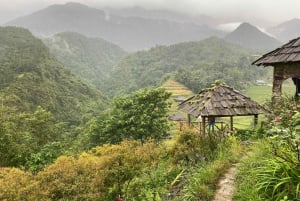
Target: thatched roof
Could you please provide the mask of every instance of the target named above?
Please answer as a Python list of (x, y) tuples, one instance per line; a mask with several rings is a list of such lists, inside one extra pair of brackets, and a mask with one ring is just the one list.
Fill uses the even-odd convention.
[(253, 62), (252, 64), (260, 66), (258, 65), (261, 65), (266, 66), (278, 63), (279, 63), (300, 62), (300, 37), (294, 39), (280, 47), (264, 55), (260, 58)]
[(192, 97), (181, 103), (178, 107), (183, 111), (197, 118), (200, 116), (204, 117), (213, 116), (217, 117), (234, 116), (240, 116), (255, 115), (269, 112), (259, 104), (230, 87), (216, 83), (213, 87), (204, 89), (198, 94)]

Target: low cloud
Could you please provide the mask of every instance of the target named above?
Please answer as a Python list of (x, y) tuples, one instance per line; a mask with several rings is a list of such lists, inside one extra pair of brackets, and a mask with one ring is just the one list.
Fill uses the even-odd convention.
[(70, 1), (82, 3), (92, 7), (102, 8), (104, 7), (123, 8), (137, 6), (149, 9), (164, 9), (171, 10), (192, 15), (201, 14), (222, 18), (238, 18), (248, 20), (254, 17), (272, 21), (282, 21), (294, 18), (300, 18), (300, 14), (299, 10), (300, 6), (300, 1), (292, 0), (242, 0), (183, 0), (109, 0), (36, 0), (1, 0), (0, 17), (0, 24), (4, 19), (13, 18), (26, 14), (28, 14), (53, 4), (63, 4)]

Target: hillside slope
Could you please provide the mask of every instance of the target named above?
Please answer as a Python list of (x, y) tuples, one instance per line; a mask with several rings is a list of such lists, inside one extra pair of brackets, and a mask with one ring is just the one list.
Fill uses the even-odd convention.
[(92, 88), (73, 75), (70, 71), (65, 69), (50, 53), (48, 49), (41, 40), (34, 37), (29, 31), (22, 28), (8, 27), (0, 27), (0, 87), (0, 95), (4, 100), (3, 104), (10, 104), (15, 106), (19, 111), (34, 111), (38, 105), (52, 112), (58, 120), (71, 124), (76, 124), (88, 120), (91, 116), (105, 108), (107, 100), (100, 92)]
[(116, 45), (113, 44), (100, 38), (90, 38), (77, 33), (71, 32), (66, 32), (57, 34), (52, 37), (43, 40), (44, 42), (49, 48), (51, 52), (59, 61), (63, 63), (66, 68), (79, 77), (85, 81), (95, 86), (100, 90), (102, 86), (105, 79), (111, 71), (113, 66), (123, 58), (126, 54), (126, 52)]
[(240, 82), (246, 83), (254, 80), (256, 76), (263, 72), (263, 68), (251, 67), (252, 56), (253, 52), (236, 46), (218, 38), (210, 38), (199, 42), (189, 42), (168, 46), (158, 46), (147, 51), (141, 51), (127, 56), (116, 65), (106, 83), (105, 92), (109, 95), (121, 94), (131, 92), (144, 87), (154, 86), (158, 84), (169, 76), (174, 76), (177, 81), (179, 81), (190, 89), (196, 92), (202, 88), (207, 86), (208, 83), (213, 83), (216, 79), (220, 79), (224, 81), (228, 84), (239, 89), (241, 86)]

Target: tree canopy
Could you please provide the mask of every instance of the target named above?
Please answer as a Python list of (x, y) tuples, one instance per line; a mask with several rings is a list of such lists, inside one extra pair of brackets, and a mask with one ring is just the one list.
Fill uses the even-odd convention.
[(158, 88), (160, 89), (143, 89), (127, 96), (116, 98), (113, 102), (110, 114), (104, 114), (91, 124), (90, 137), (91, 135), (91, 142), (93, 146), (105, 143), (117, 143), (125, 139), (131, 139), (143, 141), (150, 138), (153, 139), (159, 139), (168, 135), (169, 126), (168, 124), (167, 115), (168, 109), (170, 105), (167, 101), (170, 96), (164, 89)]

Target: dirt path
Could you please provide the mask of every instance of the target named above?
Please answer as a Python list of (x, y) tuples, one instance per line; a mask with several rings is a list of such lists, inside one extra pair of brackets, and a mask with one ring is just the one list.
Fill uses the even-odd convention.
[(232, 199), (233, 193), (235, 189), (235, 180), (236, 176), (237, 168), (239, 164), (234, 164), (224, 175), (219, 181), (218, 185), (219, 187), (216, 192), (214, 197), (213, 201), (231, 201)]

